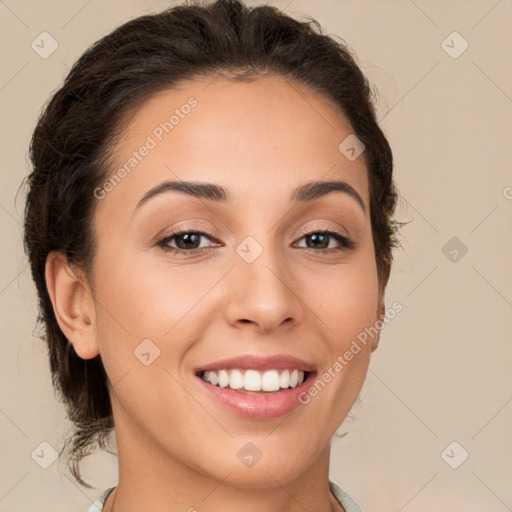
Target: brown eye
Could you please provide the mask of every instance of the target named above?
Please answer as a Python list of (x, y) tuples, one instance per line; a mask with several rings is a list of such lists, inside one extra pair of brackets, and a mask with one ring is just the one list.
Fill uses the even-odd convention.
[(184, 250), (191, 249), (195, 249), (200, 246), (202, 234), (198, 233), (191, 232), (189, 233), (184, 233), (174, 236), (175, 241), (177, 248)]
[[(306, 240), (306, 248), (316, 250), (321, 250), (325, 251), (336, 250), (351, 249), (355, 247), (355, 244), (349, 239), (340, 233), (333, 231), (314, 231), (316, 232), (305, 233), (302, 238)], [(329, 247), (333, 239), (338, 243), (341, 249), (338, 249), (334, 246)]]
[(324, 233), (315, 233), (308, 235), (304, 238), (310, 242), (310, 244), (307, 243), (308, 248), (319, 249), (325, 249), (329, 248), (330, 236)]
[(187, 230), (182, 230), (170, 234), (160, 239), (157, 243), (163, 250), (178, 253), (182, 253), (186, 255), (192, 254), (213, 248), (212, 244), (201, 247), (201, 242), (205, 239), (213, 241), (214, 240), (212, 236), (204, 232)]

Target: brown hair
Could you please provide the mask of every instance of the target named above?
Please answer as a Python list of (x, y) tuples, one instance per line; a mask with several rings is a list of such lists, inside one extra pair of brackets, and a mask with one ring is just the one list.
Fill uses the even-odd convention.
[(399, 245), (396, 237), (397, 223), (391, 219), (397, 200), (397, 194), (392, 178), (392, 154), (389, 144), (377, 123), (371, 88), (345, 43), (323, 34), (318, 22), (309, 17), (304, 21), (295, 20), (272, 6), (247, 7), (238, 0), (219, 0), (206, 6), (197, 3), (176, 6), (155, 14), (142, 16), (125, 23), (91, 46), (74, 64), (62, 86), (47, 103), (34, 131), (29, 152), (33, 168), (28, 180), (24, 240), (39, 298), (40, 317), (48, 349), (53, 382), (67, 407), (68, 416), (74, 424), (74, 434), (67, 442), (71, 471), (79, 482), (86, 485), (80, 477), (79, 462), (97, 443), (102, 449), (113, 424), (106, 374), (100, 357), (84, 361), (78, 356), (58, 326), (45, 282), (45, 262), (50, 251), (61, 250), (90, 276), (94, 252), (94, 238), (91, 226), (96, 204), (93, 192), (109, 174), (112, 149), (121, 132), (122, 120), (157, 91), (171, 88), (183, 80), (225, 74), (240, 78), (249, 73), (277, 75), (322, 94), (334, 102), (349, 121), (355, 134), (366, 147), (364, 155), (368, 170), (371, 221), (380, 286), (383, 291), (389, 277), (393, 247)]

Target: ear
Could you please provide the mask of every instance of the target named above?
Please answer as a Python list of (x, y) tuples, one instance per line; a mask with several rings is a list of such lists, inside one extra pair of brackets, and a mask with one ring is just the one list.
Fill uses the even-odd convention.
[(73, 346), (77, 355), (83, 359), (91, 359), (99, 354), (96, 332), (94, 300), (89, 286), (82, 273), (74, 271), (65, 254), (59, 251), (53, 251), (47, 257), (45, 269), (46, 284), (58, 325), (66, 337)]
[(380, 332), (384, 323), (385, 311), (384, 296), (383, 292), (379, 294), (377, 310), (377, 318), (375, 327), (379, 329), (379, 335), (372, 337), (371, 346), (371, 352), (377, 349), (379, 343), (380, 337)]

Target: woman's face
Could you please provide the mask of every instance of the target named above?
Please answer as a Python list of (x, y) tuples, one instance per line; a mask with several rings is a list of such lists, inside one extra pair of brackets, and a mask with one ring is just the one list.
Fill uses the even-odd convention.
[[(363, 155), (354, 159), (351, 150), (340, 151), (339, 146), (352, 132), (349, 124), (326, 99), (280, 78), (260, 78), (250, 83), (220, 79), (195, 81), (155, 95), (128, 119), (127, 129), (115, 148), (114, 178), (95, 193), (97, 200), (94, 227), (97, 244), (93, 269), (95, 342), (109, 376), (120, 461), (182, 464), (184, 469), (220, 480), (227, 478), (232, 485), (265, 487), (290, 482), (325, 455), (331, 436), (343, 421), (360, 391), (377, 337), (362, 343), (356, 337), (379, 319), (382, 311), (370, 221), (368, 179)], [(251, 391), (262, 379), (266, 389), (290, 385), (286, 374), (305, 369), (305, 381), (297, 387), (279, 391)], [(345, 182), (329, 193), (306, 194), (316, 189), (298, 190), (310, 182)], [(207, 384), (199, 370), (216, 370)], [(200, 192), (184, 183), (209, 185)], [(172, 237), (177, 230), (189, 233)]]

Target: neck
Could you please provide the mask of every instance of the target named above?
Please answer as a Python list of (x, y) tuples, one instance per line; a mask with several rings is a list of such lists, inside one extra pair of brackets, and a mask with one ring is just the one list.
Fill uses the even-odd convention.
[(330, 493), (329, 486), (329, 465), (330, 447), (328, 443), (320, 454), (307, 469), (291, 480), (285, 481), (267, 471), (263, 482), (260, 477), (254, 486), (250, 481), (242, 484), (237, 480), (234, 472), (228, 469), (222, 471), (222, 477), (217, 479), (174, 458), (167, 454), (162, 455), (162, 449), (144, 437), (135, 435), (126, 428), (115, 427), (119, 457), (119, 484), (109, 497), (103, 512), (135, 512), (141, 510), (159, 510), (197, 512), (238, 512), (242, 509), (246, 512), (255, 512), (263, 510), (267, 512), (302, 512), (306, 510), (314, 510), (320, 512), (343, 512), (343, 509)]

